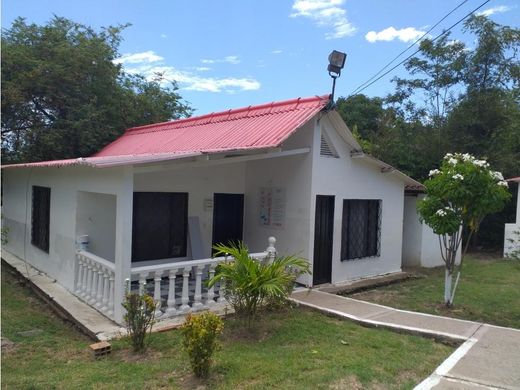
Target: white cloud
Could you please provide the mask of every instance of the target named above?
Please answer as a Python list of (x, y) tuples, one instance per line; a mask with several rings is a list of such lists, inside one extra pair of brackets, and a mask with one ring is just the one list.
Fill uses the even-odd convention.
[(164, 60), (164, 57), (158, 56), (155, 52), (151, 51), (147, 51), (145, 52), (133, 53), (129, 53), (125, 54), (118, 58), (113, 61), (116, 64), (131, 64), (148, 63), (152, 63)]
[(232, 55), (231, 56), (227, 56), (223, 58), (219, 59), (202, 59), (201, 62), (205, 64), (225, 63), (234, 64), (238, 64), (241, 62), (238, 56)]
[[(115, 60), (124, 65), (126, 72), (133, 74), (140, 74), (150, 81), (156, 79), (159, 74), (162, 78), (161, 84), (167, 85), (171, 82), (176, 81), (180, 88), (187, 90), (209, 92), (219, 92), (234, 93), (242, 91), (255, 90), (259, 89), (261, 86), (260, 82), (252, 78), (220, 77), (204, 77), (196, 73), (211, 70), (209, 67), (198, 67), (194, 68), (196, 72), (176, 69), (175, 67), (164, 64), (164, 58), (157, 55), (151, 51), (142, 53), (126, 54), (119, 59)], [(239, 60), (237, 56), (228, 56), (221, 61), (225, 62)]]
[(491, 16), (496, 13), (503, 13), (508, 11), (511, 10), (511, 7), (501, 5), (499, 6), (493, 7), (476, 13), (476, 15), (480, 16), (484, 16), (488, 17)]
[(167, 37), (167, 35), (163, 33), (159, 35), (161, 36), (160, 37), (164, 39), (168, 38)]
[(275, 50), (271, 51), (271, 54), (280, 54), (284, 51), (280, 50)]
[(365, 36), (366, 40), (372, 43), (379, 41), (392, 41), (398, 39), (404, 42), (409, 42), (417, 39), (426, 33), (425, 31), (419, 30), (413, 27), (409, 27), (398, 30), (393, 27), (389, 27), (379, 32), (373, 31), (368, 32)]
[(319, 26), (332, 28), (332, 32), (327, 32), (325, 35), (326, 39), (336, 39), (351, 36), (355, 33), (356, 29), (347, 19), (345, 9), (340, 7), (344, 2), (344, 0), (294, 0), (292, 8), (294, 12), (289, 17), (306, 17), (314, 21)]

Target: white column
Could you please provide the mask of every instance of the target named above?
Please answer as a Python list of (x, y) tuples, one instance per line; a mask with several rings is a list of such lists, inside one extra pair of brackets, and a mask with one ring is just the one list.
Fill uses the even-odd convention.
[(115, 279), (113, 274), (111, 274), (109, 278), (109, 294), (108, 309), (107, 314), (110, 316), (114, 315), (114, 296), (115, 292), (114, 285), (114, 281)]
[(186, 313), (190, 310), (189, 301), (189, 278), (191, 267), (185, 267), (183, 270), (183, 284), (182, 289), (181, 306), (179, 309), (182, 313)]
[(81, 255), (80, 254), (76, 254), (77, 261), (78, 267), (78, 271), (76, 285), (75, 291), (77, 295), (80, 295), (82, 291), (83, 273), (83, 260)]
[(103, 276), (104, 280), (103, 285), (103, 292), (102, 305), (101, 310), (106, 312), (109, 308), (109, 297), (110, 289), (109, 291), (110, 284), (109, 286), (110, 271), (105, 269)]
[(162, 301), (161, 298), (161, 285), (162, 271), (157, 271), (155, 272), (154, 281), (155, 285), (154, 286), (154, 300), (156, 304), (155, 318), (156, 317), (158, 317), (162, 315), (161, 306)]
[(96, 303), (98, 284), (98, 271), (99, 265), (96, 263), (94, 263), (92, 269), (92, 283), (90, 293), (90, 298), (88, 302), (92, 305)]
[(103, 276), (104, 272), (104, 268), (99, 266), (98, 271), (98, 276), (97, 274), (98, 280), (97, 285), (96, 306), (97, 308), (101, 308), (101, 307), (103, 303), (103, 291), (104, 285), (103, 287), (104, 280)]
[(167, 308), (165, 314), (165, 315), (169, 317), (175, 315), (177, 312), (176, 305), (175, 288), (176, 274), (178, 270), (176, 269), (171, 269), (169, 272), (169, 287), (167, 304)]
[(144, 272), (139, 275), (139, 280), (138, 291), (139, 295), (143, 296), (142, 295), (146, 294), (146, 280), (148, 276), (148, 272)]
[(88, 264), (89, 260), (82, 256), (83, 262), (83, 274), (82, 278), (83, 278), (82, 285), (81, 294), (80, 292), (80, 297), (85, 297), (87, 293), (88, 269)]
[[(212, 285), (212, 286), (208, 288), (207, 295), (206, 306), (210, 307), (211, 306), (215, 304), (214, 298), (215, 296), (214, 289), (214, 285)], [(212, 279), (215, 273), (215, 269), (217, 265), (217, 263), (211, 263), (209, 266), (209, 280)]]
[(88, 302), (91, 298), (92, 291), (93, 275), (93, 267), (92, 262), (89, 258), (87, 266), (87, 279), (86, 288), (84, 296), (84, 300)]
[(276, 241), (275, 237), (269, 237), (268, 240), (268, 246), (266, 250), (267, 253), (268, 251), (268, 262), (271, 263), (275, 260), (276, 256), (276, 252), (275, 245)]
[(133, 199), (133, 168), (130, 166), (121, 167), (121, 181), (117, 195), (116, 206), (116, 225), (115, 248), (115, 264), (114, 289), (114, 302), (113, 306), (114, 314), (114, 320), (118, 323), (123, 323), (123, 312), (122, 303), (124, 298), (125, 288), (125, 279), (130, 278), (132, 238), (132, 221)]
[(195, 280), (195, 286), (194, 301), (192, 307), (195, 310), (201, 310), (203, 307), (201, 300), (202, 297), (201, 292), (202, 277), (201, 277), (204, 266), (198, 266), (194, 267), (196, 277)]

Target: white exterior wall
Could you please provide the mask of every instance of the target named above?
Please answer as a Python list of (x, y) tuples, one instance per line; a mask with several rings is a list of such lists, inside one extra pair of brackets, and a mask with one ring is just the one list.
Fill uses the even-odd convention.
[[(209, 161), (207, 166), (191, 167), (170, 165), (166, 170), (134, 174), (134, 191), (169, 192), (188, 192), (188, 217), (199, 217), (204, 258), (211, 257), (212, 232), (213, 224), (213, 208), (204, 207), (204, 199), (213, 201), (213, 193), (222, 193), (245, 194), (245, 173), (246, 167), (245, 163), (231, 163), (211, 166)], [(263, 243), (262, 251), (267, 245), (267, 237)]]
[(116, 195), (111, 195), (79, 191), (77, 195), (76, 230), (77, 235), (89, 235), (89, 240), (88, 251), (114, 263), (115, 255), (116, 209)]
[(402, 266), (421, 266), (421, 257), (423, 230), (423, 224), (420, 222), (416, 207), (418, 198), (417, 196), (404, 196), (404, 218), (403, 229), (402, 262)]
[[(25, 260), (34, 267), (48, 274), (69, 290), (74, 289), (75, 268), (77, 196), (78, 191), (95, 192), (120, 196), (124, 178), (122, 174), (123, 168), (103, 169), (98, 169), (79, 167), (58, 168), (6, 169), (2, 172), (4, 177), (2, 214), (5, 225), (9, 228), (8, 239), (5, 249)], [(33, 185), (51, 188), (49, 238), (49, 254), (31, 244), (31, 224), (32, 190)]]
[[(515, 250), (520, 250), (520, 234), (514, 232), (520, 232), (520, 182), (517, 183), (518, 191), (517, 203), (516, 212), (516, 223), (505, 224), (504, 245), (504, 257), (507, 257), (509, 253)], [(513, 243), (509, 240), (512, 240), (516, 243)]]
[[(246, 171), (246, 186), (245, 209), (244, 240), (253, 252), (265, 250), (268, 236), (273, 236), (277, 239), (276, 246), (277, 252), (282, 255), (296, 255), (310, 260), (310, 227), (314, 220), (314, 216), (310, 212), (310, 203), (312, 156), (311, 152), (303, 154), (279, 158), (254, 161), (248, 161)], [(260, 203), (260, 191), (261, 187), (279, 187), (286, 190), (286, 203), (284, 224), (282, 228), (277, 228), (262, 226), (259, 219)], [(286, 141), (283, 146), (284, 150), (311, 147), (313, 141), (314, 119), (305, 125), (295, 134)], [(302, 283), (311, 284), (312, 276), (307, 275), (298, 280)]]
[[(402, 238), (404, 184), (402, 180), (390, 173), (381, 173), (380, 168), (368, 164), (361, 159), (354, 159), (350, 157), (350, 148), (335, 130), (328, 118), (324, 116), (320, 121), (314, 136), (311, 206), (310, 212), (314, 220), (316, 195), (335, 195), (335, 201), (332, 267), (332, 283), (356, 279), (400, 271), (402, 258), (401, 242)], [(343, 199), (382, 199), (381, 240), (381, 253), (379, 257), (341, 261), (341, 239), (343, 204)], [(340, 158), (320, 156), (320, 147), (321, 131), (326, 131)], [(314, 236), (314, 224), (312, 224), (310, 233), (311, 241), (310, 253), (312, 253)]]

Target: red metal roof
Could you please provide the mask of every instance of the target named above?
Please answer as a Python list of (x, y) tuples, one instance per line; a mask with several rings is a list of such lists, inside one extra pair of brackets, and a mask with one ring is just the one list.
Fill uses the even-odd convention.
[(214, 153), (239, 150), (249, 150), (269, 148), (278, 146), (329, 103), (329, 95), (300, 98), (231, 110), (173, 121), (142, 126), (128, 129), (123, 135), (91, 157), (61, 160), (5, 165), (1, 168), (48, 167), (80, 166), (103, 167), (149, 163), (170, 160), (198, 155), (205, 153)]
[(306, 98), (301, 98), (248, 107), (168, 122), (132, 128), (127, 130), (124, 135), (102, 149), (93, 157), (110, 156), (135, 155), (165, 153), (211, 153), (227, 151), (270, 148), (278, 146), (319, 111), (324, 108), (329, 101), (329, 95)]

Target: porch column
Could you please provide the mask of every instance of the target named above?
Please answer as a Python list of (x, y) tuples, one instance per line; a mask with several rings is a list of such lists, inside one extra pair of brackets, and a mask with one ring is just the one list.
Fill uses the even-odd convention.
[(115, 267), (114, 290), (114, 320), (121, 324), (123, 321), (123, 311), (122, 304), (125, 292), (125, 280), (130, 278), (132, 239), (132, 224), (133, 202), (133, 168), (124, 166), (122, 169), (122, 178), (120, 188), (117, 194), (116, 209), (116, 224), (115, 247)]

